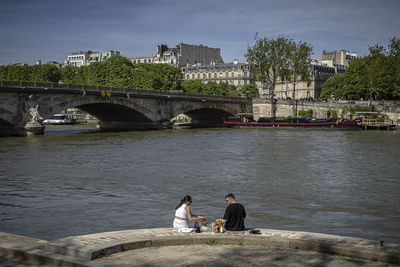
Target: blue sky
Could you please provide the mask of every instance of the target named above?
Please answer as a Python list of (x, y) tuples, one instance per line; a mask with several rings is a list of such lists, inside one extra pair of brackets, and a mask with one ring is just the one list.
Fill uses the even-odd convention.
[(248, 46), (253, 43), (257, 31), (259, 37), (275, 38), (281, 35), (300, 41), (306, 41), (312, 45), (314, 54), (313, 58), (320, 59), (322, 50), (330, 51), (343, 49), (355, 52), (362, 56), (368, 54), (368, 46), (376, 44), (387, 45), (391, 37), (400, 37), (400, 0), (282, 0), (278, 1), (262, 0), (258, 1), (252, 0), (130, 0), (79, 0), (0, 0), (0, 65), (21, 62), (32, 65), (39, 59), (45, 62), (54, 60), (62, 63), (70, 52), (92, 50), (103, 51), (116, 50), (126, 57), (155, 55), (157, 44), (164, 43), (172, 47), (179, 43), (198, 44), (221, 48), (221, 53), (225, 62), (230, 62), (234, 59), (245, 60), (244, 55)]

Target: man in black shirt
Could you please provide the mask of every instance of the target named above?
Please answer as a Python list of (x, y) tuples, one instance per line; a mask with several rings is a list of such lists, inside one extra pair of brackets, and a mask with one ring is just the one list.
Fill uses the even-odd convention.
[(226, 203), (227, 201), (228, 206), (225, 211), (224, 218), (223, 216), (222, 223), (226, 224), (224, 226), (226, 230), (233, 231), (241, 231), (245, 229), (244, 223), (244, 219), (246, 216), (245, 207), (241, 204), (236, 202), (234, 195), (231, 193), (225, 197)]

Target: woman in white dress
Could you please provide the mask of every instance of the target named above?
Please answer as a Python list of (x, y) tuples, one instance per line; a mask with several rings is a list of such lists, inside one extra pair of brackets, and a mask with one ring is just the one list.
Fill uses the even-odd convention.
[(189, 228), (189, 222), (200, 220), (204, 219), (203, 218), (202, 216), (198, 216), (191, 213), (190, 204), (191, 206), (192, 201), (191, 197), (187, 195), (180, 201), (180, 203), (176, 206), (175, 217), (173, 224), (173, 228)]

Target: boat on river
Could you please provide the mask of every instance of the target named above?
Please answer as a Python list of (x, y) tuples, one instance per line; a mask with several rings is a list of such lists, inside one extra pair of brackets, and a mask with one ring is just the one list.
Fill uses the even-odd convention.
[(345, 129), (362, 129), (362, 119), (358, 118), (353, 120), (338, 120), (331, 118), (318, 118), (302, 117), (298, 117), (283, 119), (276, 118), (270, 117), (260, 117), (256, 122), (251, 114), (239, 114), (239, 117), (231, 117), (225, 118), (224, 123), (227, 127), (234, 128), (301, 128), (322, 128)]
[(86, 123), (85, 114), (67, 113), (65, 114), (55, 114), (50, 117), (50, 118), (43, 121), (43, 124), (58, 125), (68, 125), (82, 123)]

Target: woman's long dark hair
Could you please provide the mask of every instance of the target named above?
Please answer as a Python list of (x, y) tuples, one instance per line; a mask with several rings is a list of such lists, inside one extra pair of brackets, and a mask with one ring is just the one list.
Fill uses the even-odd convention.
[(188, 195), (186, 195), (178, 204), (176, 207), (176, 210), (180, 208), (184, 202), (192, 202), (192, 200), (190, 196)]

